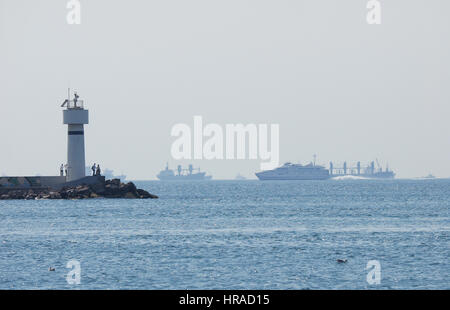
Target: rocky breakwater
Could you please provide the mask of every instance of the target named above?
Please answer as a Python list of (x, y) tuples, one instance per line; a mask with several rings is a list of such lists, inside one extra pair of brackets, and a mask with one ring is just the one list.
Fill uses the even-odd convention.
[(9, 200), (20, 199), (24, 200), (45, 199), (78, 199), (101, 198), (115, 198), (138, 199), (154, 199), (159, 197), (144, 190), (137, 188), (132, 182), (126, 183), (121, 183), (119, 179), (115, 179), (92, 185), (79, 185), (75, 187), (64, 187), (59, 190), (55, 190), (44, 188), (11, 189), (0, 188), (0, 200)]

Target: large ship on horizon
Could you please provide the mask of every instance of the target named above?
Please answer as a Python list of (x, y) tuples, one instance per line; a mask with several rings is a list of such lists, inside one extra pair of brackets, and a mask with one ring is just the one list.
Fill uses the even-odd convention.
[(205, 172), (201, 172), (200, 168), (194, 169), (193, 165), (189, 165), (188, 169), (183, 169), (181, 165), (178, 165), (177, 170), (177, 175), (173, 170), (169, 169), (168, 163), (164, 171), (163, 169), (157, 176), (158, 179), (162, 181), (182, 181), (211, 180), (213, 176), (207, 176)]

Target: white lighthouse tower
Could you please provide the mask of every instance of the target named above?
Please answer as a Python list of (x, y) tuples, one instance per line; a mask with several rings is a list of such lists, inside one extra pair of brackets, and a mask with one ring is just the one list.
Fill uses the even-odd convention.
[(86, 176), (85, 173), (85, 152), (84, 129), (84, 125), (89, 123), (89, 114), (87, 109), (84, 109), (84, 104), (82, 100), (78, 100), (79, 97), (75, 91), (74, 100), (70, 100), (70, 89), (69, 92), (69, 98), (61, 105), (66, 108), (63, 112), (63, 123), (68, 125), (68, 138), (67, 161), (67, 177), (66, 181), (68, 182), (80, 179)]

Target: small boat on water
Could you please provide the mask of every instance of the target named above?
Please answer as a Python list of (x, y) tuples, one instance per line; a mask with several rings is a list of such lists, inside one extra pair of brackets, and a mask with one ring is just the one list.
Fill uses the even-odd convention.
[(235, 180), (246, 180), (248, 179), (240, 174), (238, 174), (235, 178)]
[[(106, 168), (100, 173), (104, 176), (105, 176), (105, 179), (120, 179), (121, 181), (125, 181), (127, 177), (125, 174), (115, 175), (113, 170)], [(92, 172), (91, 167), (86, 166), (86, 176), (92, 175)]]
[(430, 173), (431, 174), (426, 175), (428, 176), (423, 177), (423, 179), (435, 179), (436, 177)]

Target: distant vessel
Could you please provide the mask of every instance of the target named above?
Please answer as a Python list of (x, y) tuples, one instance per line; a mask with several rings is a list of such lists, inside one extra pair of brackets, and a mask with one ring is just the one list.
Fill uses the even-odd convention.
[(126, 180), (127, 176), (122, 174), (120, 175), (114, 175), (114, 171), (109, 169), (105, 169), (102, 173), (105, 177), (107, 179), (120, 179), (122, 181)]
[(273, 170), (263, 171), (255, 174), (261, 180), (327, 180), (330, 176), (329, 171), (322, 166), (311, 163), (307, 165), (293, 164), (288, 162), (284, 164), (284, 165)]
[(169, 169), (168, 165), (167, 163), (165, 170), (162, 170), (157, 176), (158, 179), (164, 181), (180, 181), (203, 180), (211, 180), (213, 176), (207, 176), (205, 172), (200, 172), (200, 168), (195, 169), (190, 164), (188, 169), (183, 169), (181, 165), (178, 165), (177, 170), (177, 174), (175, 174), (173, 170)]
[[(104, 177), (105, 175), (105, 179), (119, 179), (123, 181), (127, 179), (126, 178), (127, 176), (122, 174), (120, 175), (114, 175), (114, 171), (106, 168), (107, 169), (102, 170), (101, 173)], [(86, 166), (86, 175), (92, 175), (92, 172), (91, 167)]]
[(435, 175), (429, 174), (426, 176), (422, 178), (425, 179), (434, 179), (437, 177), (433, 176)]
[(240, 174), (238, 174), (235, 178), (235, 180), (246, 180), (248, 179)]

